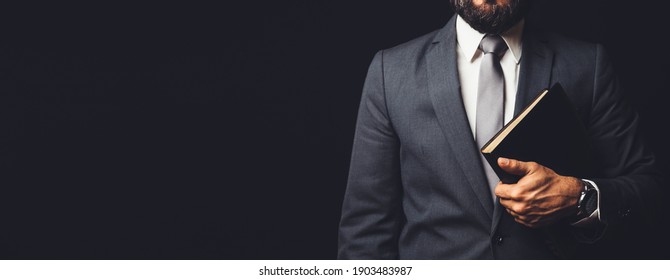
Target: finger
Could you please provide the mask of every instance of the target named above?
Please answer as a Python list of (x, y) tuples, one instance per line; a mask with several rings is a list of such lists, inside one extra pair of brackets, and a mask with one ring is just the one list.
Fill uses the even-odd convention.
[(528, 223), (519, 218), (515, 218), (514, 220), (518, 223), (530, 228), (534, 228), (535, 226), (536, 225), (530, 224)]
[(559, 219), (555, 217), (550, 216), (534, 215), (522, 215), (511, 210), (507, 212), (513, 216), (516, 221), (528, 227), (534, 228), (538, 228), (548, 226), (557, 222)]
[(517, 213), (512, 210), (508, 209), (506, 209), (507, 213), (509, 213), (514, 219), (516, 221), (525, 225), (531, 225), (537, 220), (536, 217), (528, 216)]
[(535, 216), (529, 216), (519, 215), (515, 217), (514, 216), (515, 221), (527, 227), (533, 228), (537, 228), (543, 226), (544, 226), (545, 222), (541, 219)]
[(506, 211), (514, 218), (524, 222), (524, 223), (531, 224), (538, 221), (539, 220), (537, 216), (535, 215), (526, 215), (513, 211), (515, 210), (507, 209), (506, 207)]
[(509, 199), (502, 199), (501, 197), (500, 202), (501, 206), (502, 206), (506, 209), (510, 211), (512, 211), (514, 208), (514, 206), (517, 202), (513, 200)]
[(501, 199), (512, 199), (513, 197), (512, 195), (513, 185), (505, 184), (501, 182), (499, 182), (494, 190), (495, 195)]
[(498, 160), (498, 165), (505, 171), (511, 174), (523, 176), (532, 172), (535, 167), (533, 163), (500, 157)]
[(530, 209), (531, 209), (526, 203), (517, 201), (502, 199), (501, 198), (500, 203), (506, 210), (507, 210), (517, 215), (523, 216), (530, 215), (537, 215), (533, 213), (531, 213)]
[(495, 195), (502, 200), (523, 201), (524, 199), (524, 186), (517, 184), (505, 184), (500, 181), (494, 190)]
[(511, 210), (506, 208), (505, 210), (513, 217), (516, 219), (516, 218), (520, 218), (520, 215)]

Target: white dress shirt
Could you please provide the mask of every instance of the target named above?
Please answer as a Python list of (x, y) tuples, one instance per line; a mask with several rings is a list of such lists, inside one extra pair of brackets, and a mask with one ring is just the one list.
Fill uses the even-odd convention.
[[(476, 127), (477, 105), (478, 85), (480, 66), (483, 54), (479, 47), (480, 42), (485, 35), (475, 30), (458, 15), (456, 22), (457, 56), (457, 64), (462, 97), (466, 113), (473, 136), (476, 138)], [(520, 67), (520, 63), (522, 56), (522, 37), (524, 22), (523, 20), (502, 34), (501, 36), (509, 48), (503, 55), (500, 60), (501, 65), (504, 77), (505, 88), (504, 105), (504, 124), (508, 123), (514, 116), (514, 109), (519, 78)], [(597, 198), (597, 209), (589, 216), (573, 224), (577, 226), (588, 225), (600, 219), (600, 193), (595, 183), (588, 181), (593, 184), (598, 193)]]
[[(483, 56), (483, 52), (479, 48), (479, 44), (485, 35), (471, 28), (459, 15), (456, 22), (456, 36), (458, 45), (457, 50), (457, 63), (462, 97), (472, 133), (476, 138), (476, 125), (478, 85), (481, 60)], [(520, 67), (520, 62), (522, 54), (522, 35), (524, 22), (522, 21), (501, 35), (508, 47), (508, 49), (499, 60), (503, 71), (505, 87), (504, 108), (504, 122), (507, 123), (513, 118)]]

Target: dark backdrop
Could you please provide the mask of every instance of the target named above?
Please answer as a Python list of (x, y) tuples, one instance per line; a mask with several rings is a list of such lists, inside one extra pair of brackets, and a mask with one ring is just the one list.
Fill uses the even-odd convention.
[[(49, 4), (7, 8), (1, 12), (0, 52), (0, 258), (23, 259), (335, 259), (339, 214), (345, 185), (357, 108), (367, 67), (374, 53), (444, 26), (451, 14), (447, 0), (389, 1), (304, 1), (267, 1), (232, 5), (162, 4), (158, 6), (81, 5)], [(536, 1), (529, 23), (582, 39), (603, 43), (610, 52), (630, 99), (639, 111), (650, 143), (656, 150), (664, 173), (668, 174), (667, 98), (668, 57), (655, 40), (664, 33), (661, 9), (607, 1), (546, 1)], [(659, 237), (668, 233), (667, 221), (660, 219), (656, 228), (643, 230), (623, 248), (629, 258), (668, 258), (668, 242)]]

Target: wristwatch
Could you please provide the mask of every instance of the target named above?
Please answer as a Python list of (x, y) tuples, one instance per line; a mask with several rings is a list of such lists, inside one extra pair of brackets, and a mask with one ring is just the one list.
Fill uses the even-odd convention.
[(582, 180), (583, 184), (584, 184), (584, 188), (581, 193), (577, 206), (577, 215), (579, 219), (587, 217), (597, 209), (597, 191), (595, 187), (588, 181)]

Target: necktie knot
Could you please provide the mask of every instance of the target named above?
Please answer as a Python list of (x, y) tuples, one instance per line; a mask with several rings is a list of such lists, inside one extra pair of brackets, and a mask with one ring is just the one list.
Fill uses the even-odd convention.
[(507, 45), (504, 41), (499, 35), (495, 35), (489, 34), (484, 37), (481, 41), (479, 47), (485, 54), (493, 53), (500, 57), (504, 54), (507, 49)]

